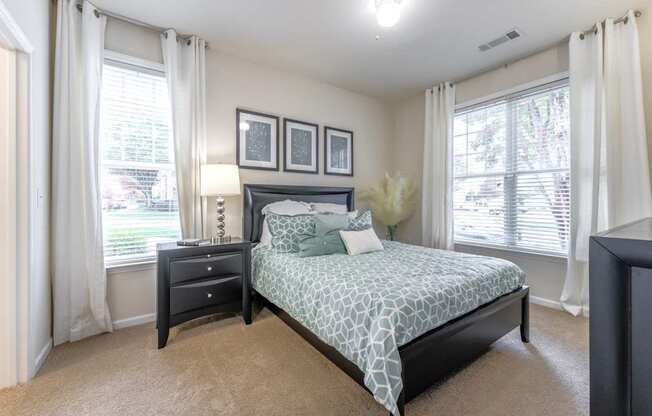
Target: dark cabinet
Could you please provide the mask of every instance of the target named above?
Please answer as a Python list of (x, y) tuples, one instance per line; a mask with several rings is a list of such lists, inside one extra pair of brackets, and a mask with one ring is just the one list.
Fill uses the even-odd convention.
[(648, 218), (592, 236), (590, 243), (590, 402), (591, 416), (652, 416), (652, 219)]
[(166, 345), (170, 328), (182, 323), (205, 315), (223, 312), (242, 312), (246, 324), (251, 323), (250, 278), (251, 246), (250, 242), (237, 239), (227, 243), (196, 246), (178, 246), (174, 243), (159, 245), (157, 251), (158, 264), (157, 279), (157, 317), (158, 345), (160, 349)]

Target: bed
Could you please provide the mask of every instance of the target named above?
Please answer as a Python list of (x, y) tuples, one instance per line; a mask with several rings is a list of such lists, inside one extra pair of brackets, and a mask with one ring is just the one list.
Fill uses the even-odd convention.
[[(433, 384), (486, 351), (493, 342), (520, 325), (522, 342), (529, 342), (528, 288), (523, 285), (523, 273), (519, 268), (504, 260), (426, 248), (394, 242), (383, 242), (385, 251), (357, 256), (336, 255), (302, 258), (292, 253), (280, 254), (268, 248), (256, 247), (253, 253), (252, 284), (257, 298), (292, 328), (369, 392), (394, 415), (405, 415), (404, 405)], [(243, 225), (244, 237), (254, 242), (259, 241), (263, 221), (262, 208), (269, 203), (286, 199), (308, 202), (326, 202), (346, 205), (350, 211), (353, 207), (353, 188), (261, 185), (245, 185)]]

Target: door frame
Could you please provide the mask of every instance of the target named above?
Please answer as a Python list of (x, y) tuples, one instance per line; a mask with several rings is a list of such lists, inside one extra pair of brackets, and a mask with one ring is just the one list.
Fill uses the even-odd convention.
[(8, 340), (4, 347), (0, 345), (0, 353), (6, 356), (0, 358), (0, 388), (28, 381), (36, 370), (29, 364), (32, 353), (30, 344), (30, 264), (32, 237), (31, 219), (33, 211), (30, 181), (31, 151), (33, 121), (31, 116), (32, 102), (31, 94), (33, 45), (10, 14), (4, 3), (0, 0), (0, 47), (15, 51), (16, 73), (15, 142), (9, 144), (16, 163), (10, 165), (14, 172), (8, 175), (14, 182), (10, 187), (15, 189), (15, 204), (10, 207), (9, 218), (14, 219), (16, 226), (10, 238), (15, 239), (15, 250), (10, 250), (15, 262), (10, 263), (8, 276), (0, 276), (0, 304), (8, 306), (0, 314), (0, 338)]

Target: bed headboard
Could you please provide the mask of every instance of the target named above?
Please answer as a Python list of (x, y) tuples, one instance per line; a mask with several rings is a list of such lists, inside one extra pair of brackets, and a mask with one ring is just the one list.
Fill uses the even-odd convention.
[(306, 186), (272, 185), (264, 185), (244, 184), (244, 191), (243, 216), (243, 238), (253, 242), (259, 242), (262, 231), (263, 216), (261, 212), (262, 208), (268, 204), (274, 202), (288, 199), (297, 201), (346, 204), (349, 211), (354, 210), (354, 188), (346, 187)]

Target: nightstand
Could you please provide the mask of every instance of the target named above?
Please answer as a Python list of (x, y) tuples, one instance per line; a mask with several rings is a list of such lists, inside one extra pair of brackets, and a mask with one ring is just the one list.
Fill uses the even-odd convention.
[(206, 315), (224, 312), (242, 312), (245, 324), (251, 324), (250, 280), (251, 242), (234, 238), (230, 242), (195, 246), (179, 246), (175, 243), (159, 244), (157, 248), (157, 314), (158, 348), (164, 348), (168, 339), (169, 329), (184, 322)]

